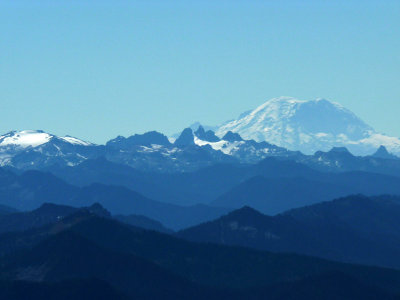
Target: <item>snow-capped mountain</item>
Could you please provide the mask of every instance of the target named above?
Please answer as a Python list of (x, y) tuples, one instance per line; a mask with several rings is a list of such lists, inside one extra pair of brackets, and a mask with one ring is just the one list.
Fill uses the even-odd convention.
[(353, 153), (359, 155), (365, 155), (373, 153), (383, 144), (389, 151), (398, 154), (400, 153), (400, 139), (384, 135), (377, 132), (353, 113), (341, 105), (324, 99), (319, 99), (311, 101), (300, 100), (290, 97), (278, 97), (270, 100), (253, 110), (241, 114), (238, 119), (227, 122), (219, 127), (216, 133), (220, 138), (229, 131), (239, 133), (244, 139), (253, 139), (257, 141), (265, 141), (292, 150), (298, 150), (309, 155), (321, 150), (326, 151), (334, 147), (346, 147)]
[(30, 147), (35, 147), (45, 143), (49, 142), (52, 137), (51, 135), (46, 133), (42, 131), (28, 130), (23, 131), (18, 131), (20, 132), (14, 131), (10, 132), (0, 137), (0, 147), (10, 146), (23, 148)]
[(70, 144), (77, 145), (90, 146), (94, 144), (70, 136), (58, 137), (40, 130), (24, 130), (22, 131), (12, 131), (4, 135), (0, 136), (0, 147), (8, 146), (21, 147), (21, 148), (34, 147), (47, 143), (53, 140), (61, 140)]
[(97, 145), (69, 136), (59, 137), (55, 135), (44, 132), (40, 130), (24, 130), (22, 131), (12, 131), (4, 135), (0, 136), (0, 166), (8, 165), (23, 169), (28, 168), (34, 168), (38, 166), (42, 167), (48, 165), (55, 164), (70, 165), (70, 166), (78, 164), (88, 158), (92, 158), (97, 149)]

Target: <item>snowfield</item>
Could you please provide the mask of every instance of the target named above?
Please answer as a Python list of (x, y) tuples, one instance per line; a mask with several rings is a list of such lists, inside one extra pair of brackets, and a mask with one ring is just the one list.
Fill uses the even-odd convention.
[(265, 141), (292, 150), (299, 150), (306, 154), (312, 154), (319, 150), (327, 151), (334, 147), (348, 147), (355, 155), (367, 155), (373, 153), (383, 144), (390, 152), (400, 154), (400, 139), (396, 137), (390, 137), (377, 132), (371, 127), (349, 110), (337, 103), (322, 99), (309, 101), (296, 99), (291, 97), (280, 97), (269, 100), (255, 109), (242, 114), (238, 119), (227, 122), (217, 128), (216, 134), (221, 137), (228, 131), (238, 133), (245, 139), (253, 139), (257, 141)]

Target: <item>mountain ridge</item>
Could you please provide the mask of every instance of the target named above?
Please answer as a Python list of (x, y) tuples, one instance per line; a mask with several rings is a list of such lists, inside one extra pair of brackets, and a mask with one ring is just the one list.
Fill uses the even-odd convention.
[(289, 210), (277, 215), (265, 215), (247, 205), (217, 219), (178, 232), (178, 236), (196, 242), (206, 242), (247, 247), (275, 252), (303, 254), (345, 262), (381, 266), (400, 269), (400, 261), (397, 254), (400, 250), (400, 233), (399, 229), (400, 201), (400, 196), (384, 196), (368, 197), (361, 195), (354, 195)]

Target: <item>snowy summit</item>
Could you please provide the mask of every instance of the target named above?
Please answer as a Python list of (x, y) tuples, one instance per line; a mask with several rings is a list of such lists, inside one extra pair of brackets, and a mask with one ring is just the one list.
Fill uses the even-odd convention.
[(59, 139), (68, 143), (86, 146), (93, 145), (90, 143), (86, 142), (79, 139), (67, 136), (63, 137), (58, 137), (54, 135), (44, 132), (40, 130), (24, 130), (22, 131), (12, 131), (4, 135), (0, 136), (0, 147), (8, 146), (12, 146), (24, 148), (31, 147), (36, 147), (47, 143), (54, 139)]
[(383, 144), (390, 152), (400, 153), (400, 142), (398, 138), (390, 137), (380, 134), (349, 110), (337, 103), (331, 102), (325, 99), (320, 99), (308, 101), (289, 97), (278, 97), (268, 101), (253, 110), (242, 114), (238, 119), (227, 122), (220, 126), (216, 132), (219, 137), (230, 131), (238, 133), (245, 139), (253, 139), (257, 141), (265, 141), (292, 150), (299, 150), (307, 154), (311, 154), (319, 150), (327, 151), (333, 147), (346, 147), (356, 154), (363, 155), (370, 154)]
[(25, 148), (30, 146), (35, 147), (45, 143), (49, 142), (52, 137), (51, 135), (46, 133), (42, 131), (29, 130), (19, 131), (20, 132), (14, 131), (10, 132), (0, 137), (0, 146), (6, 146), (10, 145), (19, 146)]
[(75, 165), (86, 159), (87, 148), (94, 148), (94, 144), (75, 138), (69, 136), (59, 137), (40, 130), (25, 130), (21, 131), (12, 131), (4, 135), (0, 136), (0, 166), (10, 165), (11, 166), (19, 166), (23, 168), (34, 167), (38, 165), (53, 164), (60, 164)]

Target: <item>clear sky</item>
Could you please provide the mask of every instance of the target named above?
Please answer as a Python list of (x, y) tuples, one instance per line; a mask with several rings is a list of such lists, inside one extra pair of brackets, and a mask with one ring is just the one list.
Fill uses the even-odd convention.
[(400, 135), (400, 1), (350, 1), (266, 1), (218, 1), (167, 1), (98, 1), (39, 1), (0, 0), (0, 134), (15, 129), (40, 129), (60, 135), (68, 134), (95, 142), (101, 143), (120, 134), (127, 135), (155, 129), (168, 134), (177, 132), (195, 121), (213, 125), (235, 117), (244, 111), (256, 107), (271, 97), (292, 96), (301, 99), (312, 99), (321, 97), (341, 103), (378, 130), (396, 136)]

